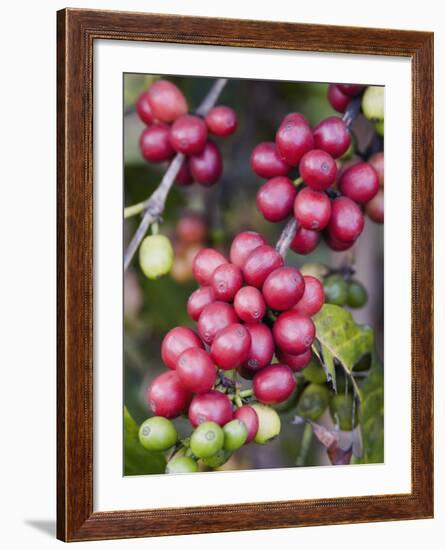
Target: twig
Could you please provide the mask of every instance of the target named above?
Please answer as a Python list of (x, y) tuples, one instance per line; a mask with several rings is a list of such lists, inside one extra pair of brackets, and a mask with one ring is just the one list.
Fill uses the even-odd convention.
[(360, 112), (361, 106), (361, 96), (353, 98), (349, 103), (343, 116), (343, 120), (349, 128), (353, 122), (357, 117)]
[(276, 251), (280, 254), (284, 259), (286, 255), (295, 236), (297, 228), (297, 222), (293, 216), (288, 222), (282, 232), (280, 236), (276, 245)]
[[(180, 169), (185, 157), (182, 153), (178, 153), (172, 160), (159, 185), (153, 193), (143, 204), (143, 216), (139, 226), (130, 243), (125, 253), (124, 260), (124, 270), (127, 269), (134, 255), (151, 224), (159, 219), (165, 207), (166, 199)], [(214, 84), (196, 111), (198, 115), (203, 116), (213, 107), (227, 82), (227, 79), (218, 79)]]

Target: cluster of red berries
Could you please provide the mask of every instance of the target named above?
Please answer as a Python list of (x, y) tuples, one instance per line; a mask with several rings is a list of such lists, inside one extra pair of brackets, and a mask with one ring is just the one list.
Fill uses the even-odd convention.
[(216, 143), (208, 138), (208, 134), (224, 137), (233, 133), (237, 127), (237, 115), (230, 107), (222, 106), (216, 106), (209, 111), (204, 119), (200, 116), (188, 113), (188, 105), (186, 99), (178, 87), (170, 81), (164, 80), (157, 80), (144, 92), (140, 96), (136, 104), (136, 109), (140, 119), (147, 125), (141, 134), (139, 142), (142, 155), (147, 161), (155, 163), (169, 160), (177, 153), (183, 153), (186, 157), (176, 178), (177, 183), (181, 185), (190, 185), (195, 181), (202, 185), (209, 186), (216, 182), (222, 172), (222, 159), (220, 151)]

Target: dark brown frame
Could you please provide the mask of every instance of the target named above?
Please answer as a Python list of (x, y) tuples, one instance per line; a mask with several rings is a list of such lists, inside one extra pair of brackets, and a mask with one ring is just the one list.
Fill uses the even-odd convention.
[[(65, 9), (57, 13), (58, 125), (58, 387), (57, 425), (58, 443), (57, 537), (65, 541), (118, 538), (292, 527), (301, 526), (425, 518), (433, 518), (433, 138), (433, 33), (422, 32), (174, 16), (149, 14)], [(92, 97), (93, 42), (98, 39), (163, 42), (295, 50), (409, 57), (412, 62), (412, 341), (412, 491), (407, 494), (339, 498), (133, 511), (93, 512), (93, 376), (93, 180), (92, 147), (93, 112)]]

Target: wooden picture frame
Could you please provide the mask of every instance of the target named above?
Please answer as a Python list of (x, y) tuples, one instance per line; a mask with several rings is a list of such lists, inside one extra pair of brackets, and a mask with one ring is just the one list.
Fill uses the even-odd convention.
[[(433, 517), (433, 142), (433, 33), (423, 32), (158, 15), (150, 14), (65, 9), (57, 13), (58, 131), (58, 382), (57, 428), (58, 442), (57, 537), (65, 541), (104, 539), (292, 527), (302, 526), (426, 518)], [(404, 494), (212, 506), (112, 512), (93, 512), (93, 179), (92, 144), (93, 114), (93, 42), (99, 40), (146, 41), (358, 54), (406, 57), (412, 61), (412, 412), (411, 442), (412, 446), (411, 492)]]

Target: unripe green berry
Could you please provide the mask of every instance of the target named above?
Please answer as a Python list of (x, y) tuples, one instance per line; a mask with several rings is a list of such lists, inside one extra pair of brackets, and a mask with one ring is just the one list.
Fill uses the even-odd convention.
[(380, 86), (368, 86), (363, 95), (362, 100), (362, 110), (366, 118), (370, 120), (377, 121), (382, 121), (384, 118), (384, 87)]
[(271, 407), (258, 403), (254, 403), (250, 405), (258, 415), (259, 427), (257, 433), (254, 439), (255, 443), (262, 444), (266, 444), (280, 434), (281, 426), (281, 422), (278, 413)]
[(163, 235), (149, 235), (143, 240), (139, 250), (139, 258), (140, 266), (144, 274), (150, 279), (155, 279), (168, 273), (172, 267), (174, 252), (169, 239)]
[(347, 284), (342, 276), (338, 274), (334, 274), (326, 278), (324, 282), (325, 302), (341, 306), (345, 304), (347, 300), (348, 292), (348, 288)]
[(165, 472), (168, 474), (189, 473), (198, 472), (198, 466), (196, 461), (190, 457), (182, 456), (183, 457), (174, 458), (167, 464)]
[(338, 423), (341, 430), (346, 431), (351, 431), (354, 423), (354, 428), (358, 422), (358, 407), (356, 403), (355, 407), (354, 422), (353, 424), (353, 397), (349, 394), (337, 394), (330, 399), (330, 409), (333, 420), (338, 420)]
[(225, 424), (223, 428), (224, 436), (224, 450), (232, 452), (238, 449), (246, 442), (247, 436), (247, 430), (245, 425), (239, 420), (235, 419)]
[(304, 276), (312, 276), (316, 278), (321, 281), (328, 273), (328, 269), (326, 265), (319, 263), (305, 263), (300, 269), (301, 274)]
[(311, 361), (302, 371), (303, 377), (309, 382), (317, 384), (322, 384), (326, 382), (326, 376), (325, 372), (320, 363), (314, 356)]
[(206, 458), (212, 456), (223, 447), (224, 439), (224, 433), (220, 426), (214, 422), (208, 421), (209, 422), (204, 422), (197, 427), (193, 433), (190, 440), (190, 447), (194, 455), (199, 458)]
[(139, 431), (139, 440), (142, 446), (148, 450), (153, 451), (163, 451), (168, 449), (176, 443), (177, 439), (177, 432), (175, 427), (171, 421), (166, 418), (158, 416), (154, 416), (144, 421), (141, 425)]
[(328, 388), (324, 385), (311, 383), (307, 386), (303, 392), (300, 398), (297, 409), (297, 413), (301, 416), (310, 420), (315, 421), (319, 419), (328, 407), (329, 401), (329, 393)]
[(384, 136), (384, 122), (383, 120), (375, 123), (374, 126), (376, 133), (381, 136)]
[(213, 455), (209, 457), (201, 459), (206, 466), (213, 468), (217, 468), (223, 465), (229, 460), (232, 455), (232, 453), (222, 448)]
[(366, 289), (364, 287), (359, 281), (351, 280), (348, 285), (347, 305), (353, 308), (359, 308), (363, 307), (366, 303), (368, 298)]

